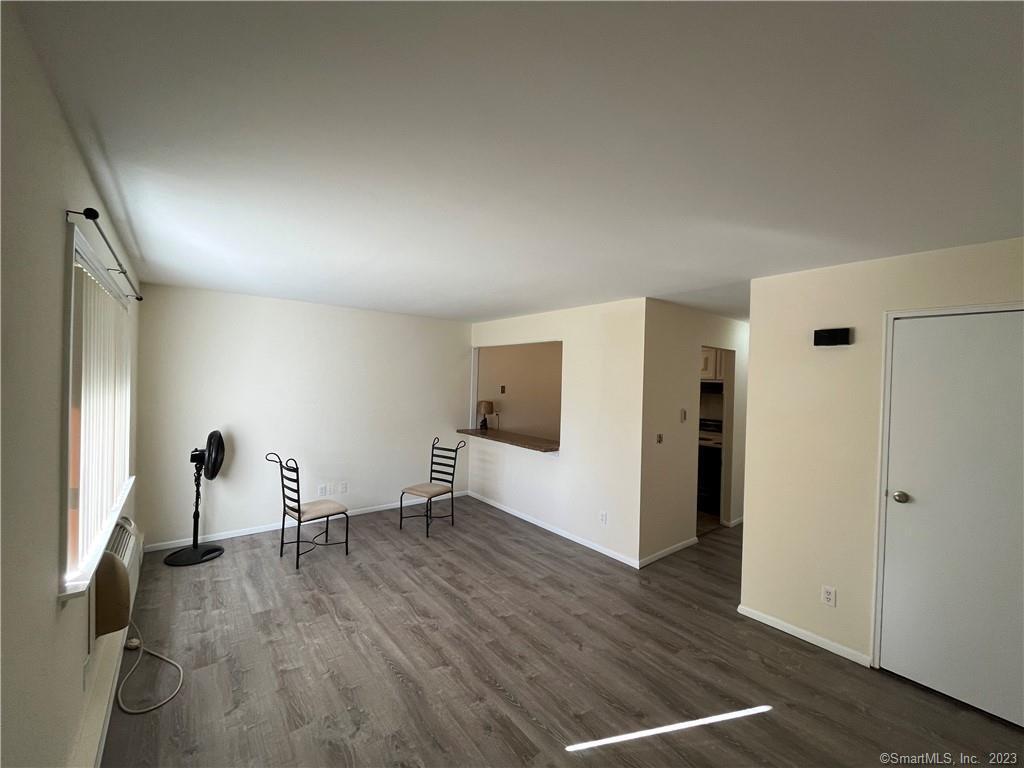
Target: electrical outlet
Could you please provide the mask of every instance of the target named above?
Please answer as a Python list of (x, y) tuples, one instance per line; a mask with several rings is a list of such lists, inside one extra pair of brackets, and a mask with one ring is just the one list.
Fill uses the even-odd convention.
[(663, 434), (659, 432), (656, 436), (656, 442), (659, 444), (663, 443)]
[(822, 585), (821, 592), (821, 602), (830, 607), (836, 607), (836, 591), (834, 587), (826, 585)]
[(348, 485), (347, 481), (338, 481), (336, 484), (336, 493), (340, 495), (341, 494), (346, 494), (348, 491)]
[(317, 488), (317, 496), (322, 498), (328, 495), (328, 484), (320, 484)]
[(608, 521), (608, 515), (607, 511), (603, 510), (599, 514), (599, 518), (602, 525), (607, 525)]
[(680, 421), (681, 423), (685, 423), (687, 419), (687, 409), (683, 408), (680, 411)]
[(506, 392), (506, 385), (500, 385), (500, 394), (505, 394)]

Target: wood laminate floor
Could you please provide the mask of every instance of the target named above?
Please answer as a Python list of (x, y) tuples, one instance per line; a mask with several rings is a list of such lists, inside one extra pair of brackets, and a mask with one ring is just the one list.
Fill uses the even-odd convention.
[(722, 526), (719, 515), (713, 515), (703, 512), (698, 511), (697, 516), (697, 536), (701, 537), (717, 529)]
[[(456, 528), (438, 522), (427, 541), (420, 519), (399, 532), (396, 511), (353, 517), (351, 556), (340, 547), (315, 550), (296, 573), (291, 558), (279, 559), (275, 533), (231, 539), (220, 559), (192, 568), (166, 568), (157, 552), (146, 556), (134, 615), (148, 645), (177, 659), (186, 669), (184, 689), (170, 705), (144, 716), (111, 715), (104, 766), (745, 766), (750, 765), (877, 766), (880, 752), (973, 754), (985, 765), (992, 750), (1021, 752), (1022, 730), (884, 672), (866, 669), (738, 614), (741, 528), (718, 528), (692, 547), (636, 571), (467, 497), (457, 500)], [(775, 707), (767, 714), (578, 753), (564, 752), (568, 744), (759, 705)], [(125, 692), (131, 702), (169, 689), (175, 672), (148, 657)]]

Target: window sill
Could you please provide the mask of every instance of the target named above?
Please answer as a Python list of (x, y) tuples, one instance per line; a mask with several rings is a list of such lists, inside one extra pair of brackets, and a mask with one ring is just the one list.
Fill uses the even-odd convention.
[(125, 505), (134, 485), (135, 476), (128, 476), (115, 503), (112, 513), (97, 538), (102, 543), (82, 565), (72, 573), (65, 573), (62, 578), (58, 592), (58, 600), (62, 602), (86, 594), (116, 523), (122, 515)]

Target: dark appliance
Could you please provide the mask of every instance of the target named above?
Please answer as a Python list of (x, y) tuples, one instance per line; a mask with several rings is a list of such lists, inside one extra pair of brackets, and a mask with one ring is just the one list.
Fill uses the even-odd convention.
[[(720, 516), (722, 463), (722, 450), (720, 443), (716, 445), (701, 442), (698, 447), (698, 482), (697, 505), (698, 511), (717, 516)], [(700, 433), (711, 433), (720, 435), (722, 431), (722, 420), (700, 418), (699, 423)]]

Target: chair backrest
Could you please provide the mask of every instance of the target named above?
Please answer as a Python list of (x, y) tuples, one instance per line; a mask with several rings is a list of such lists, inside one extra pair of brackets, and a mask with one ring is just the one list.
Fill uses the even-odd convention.
[(439, 437), (435, 437), (432, 443), (431, 455), (430, 476), (429, 482), (436, 482), (453, 486), (457, 461), (458, 451), (466, 445), (465, 441), (459, 441), (455, 448), (450, 448), (439, 445)]
[(294, 457), (283, 461), (278, 453), (266, 453), (265, 460), (279, 464), (281, 483), (283, 511), (291, 510), (298, 517), (301, 507), (299, 473), (299, 467)]

